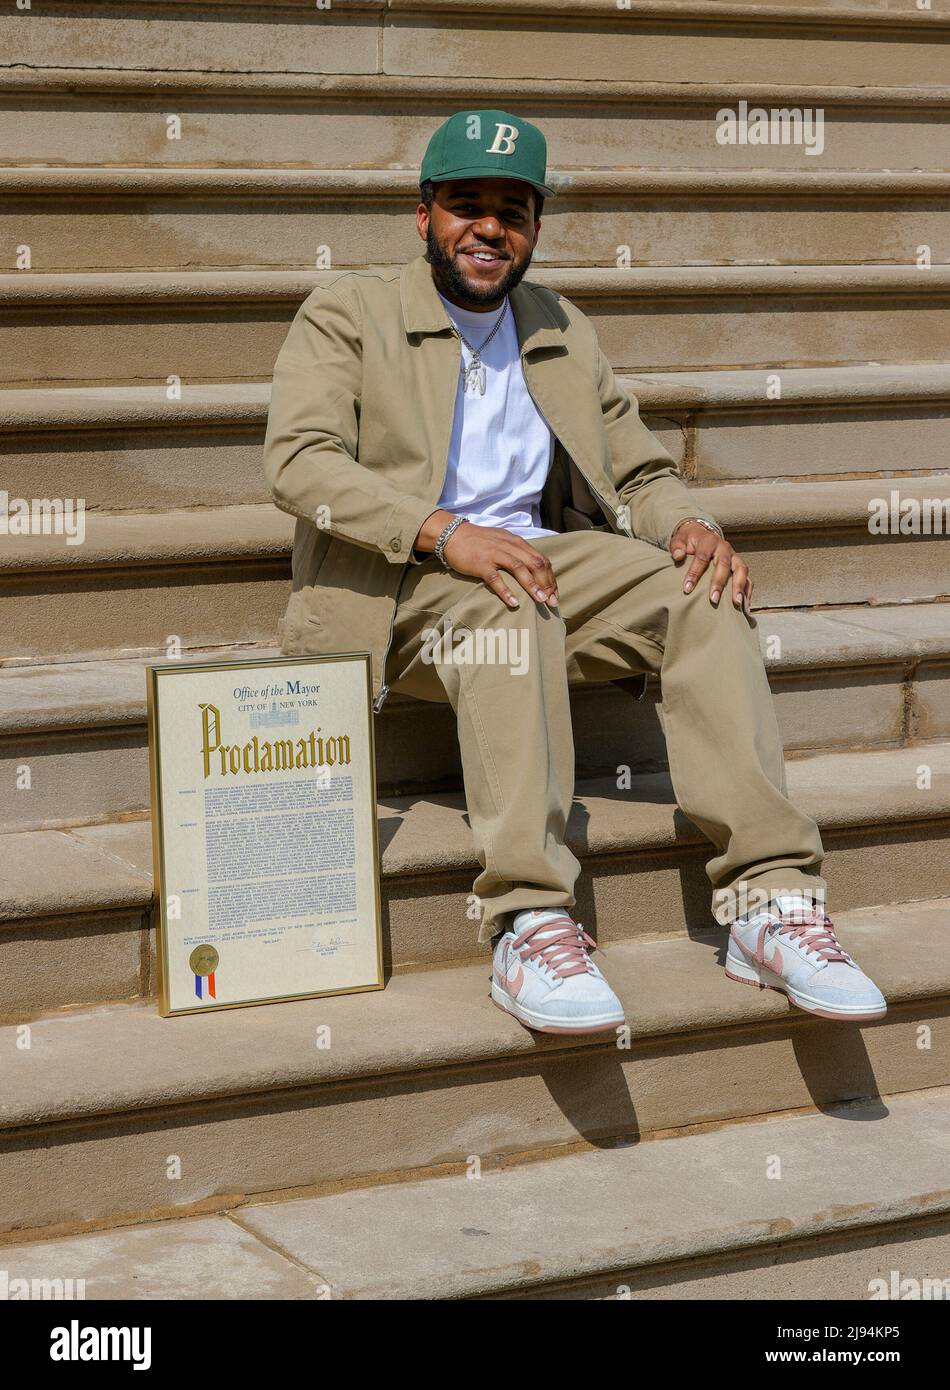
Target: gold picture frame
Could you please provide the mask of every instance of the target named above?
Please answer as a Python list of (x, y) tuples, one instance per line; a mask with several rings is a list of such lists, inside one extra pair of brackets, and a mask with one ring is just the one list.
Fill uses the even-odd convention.
[[(369, 652), (330, 655), (159, 662), (146, 667), (159, 1011), (164, 1017), (382, 989), (384, 984), (371, 666)], [(249, 869), (267, 862), (267, 850), (289, 851), (296, 870), (244, 874), (238, 884), (228, 878), (228, 866)], [(311, 726), (307, 738), (262, 738), (248, 730), (298, 726), (306, 710)], [(294, 963), (306, 988), (286, 988)], [(335, 852), (320, 857), (323, 841), (313, 836), (318, 825)], [(241, 677), (227, 704), (228, 677), (234, 672)], [(332, 732), (314, 728), (314, 715), (330, 720)], [(336, 902), (338, 909), (311, 910), (316, 900)], [(224, 727), (239, 734), (235, 744), (221, 741)], [(263, 992), (247, 991), (250, 977), (262, 981)], [(308, 668), (320, 675), (319, 683), (302, 678)], [(281, 691), (282, 671), (296, 671)], [(270, 916), (252, 916), (255, 902)], [(176, 797), (177, 812), (170, 814), (168, 796)], [(234, 975), (220, 971), (223, 958)], [(343, 862), (352, 854), (352, 874)], [(292, 902), (293, 912), (277, 911)]]

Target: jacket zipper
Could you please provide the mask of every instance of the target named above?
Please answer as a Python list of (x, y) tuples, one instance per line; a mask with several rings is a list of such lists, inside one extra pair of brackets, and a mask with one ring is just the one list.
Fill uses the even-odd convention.
[[(389, 687), (385, 682), (386, 663), (393, 638), (399, 595), (409, 567), (408, 559), (404, 565), (395, 597), (388, 638), (381, 662), (382, 669), (380, 690), (372, 704), (373, 712), (378, 715), (389, 693)], [(449, 438), (439, 490), (433, 510), (438, 508), (438, 499), (442, 494), (448, 470), (449, 454), (451, 448), (452, 426), (450, 422)], [(459, 370), (461, 367), (461, 346), (458, 339), (452, 335), (457, 350)], [(454, 401), (453, 403), (453, 423), (454, 421)]]
[(390, 624), (389, 634), (385, 650), (383, 654), (381, 665), (381, 683), (379, 692), (373, 701), (372, 707), (375, 714), (380, 712), (389, 692), (389, 687), (385, 682), (386, 661), (393, 637), (399, 595), (406, 576), (409, 561), (403, 567), (396, 593), (394, 597), (394, 604)]

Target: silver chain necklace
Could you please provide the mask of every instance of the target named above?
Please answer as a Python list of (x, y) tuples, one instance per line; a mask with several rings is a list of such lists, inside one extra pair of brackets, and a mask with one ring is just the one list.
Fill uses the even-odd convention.
[(452, 329), (463, 345), (469, 350), (471, 357), (470, 365), (466, 368), (463, 361), (461, 368), (463, 375), (463, 394), (471, 388), (472, 392), (478, 391), (480, 395), (485, 395), (487, 371), (481, 362), (481, 354), (488, 346), (499, 330), (505, 317), (508, 306), (507, 300), (495, 325), (480, 346), (476, 347), (469, 342), (454, 323), (450, 321)]

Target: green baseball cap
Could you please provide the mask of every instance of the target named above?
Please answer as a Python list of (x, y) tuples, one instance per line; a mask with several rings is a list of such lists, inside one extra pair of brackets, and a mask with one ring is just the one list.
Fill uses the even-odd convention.
[(491, 109), (457, 112), (437, 129), (430, 140), (420, 169), (420, 184), (430, 179), (434, 182), (472, 178), (496, 177), (523, 180), (543, 195), (553, 195), (555, 191), (545, 184), (547, 151), (545, 137), (536, 126), (505, 111)]

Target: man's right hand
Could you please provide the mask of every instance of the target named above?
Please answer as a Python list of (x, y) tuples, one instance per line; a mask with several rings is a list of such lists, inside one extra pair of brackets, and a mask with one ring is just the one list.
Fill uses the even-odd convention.
[[(488, 528), (465, 521), (454, 532), (444, 547), (445, 558), (452, 569), (461, 574), (478, 578), (510, 608), (518, 608), (519, 600), (508, 584), (506, 576), (513, 578), (530, 597), (554, 607), (558, 601), (556, 577), (548, 559), (523, 538), (503, 528)], [(432, 514), (423, 525), (416, 540), (416, 551), (432, 552), (439, 534), (454, 517), (452, 513), (439, 511)]]

